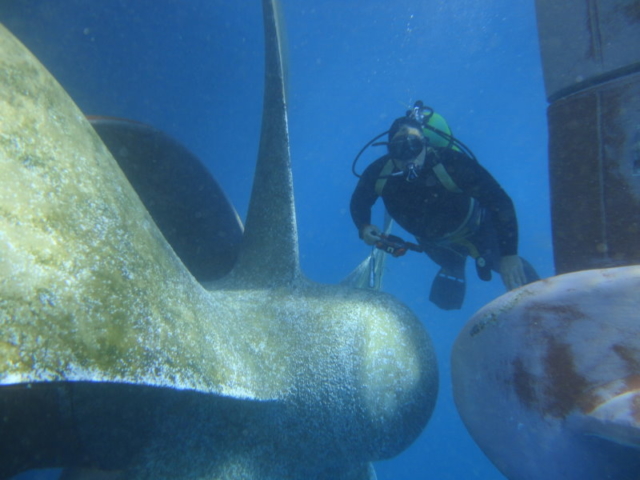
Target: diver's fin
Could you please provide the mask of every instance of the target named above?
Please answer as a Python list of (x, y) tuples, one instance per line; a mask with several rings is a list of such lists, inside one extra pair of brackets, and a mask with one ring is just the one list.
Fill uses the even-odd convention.
[(464, 275), (456, 276), (451, 275), (443, 268), (441, 268), (432, 282), (429, 299), (433, 303), (443, 310), (455, 310), (461, 308), (464, 300), (466, 288), (466, 283)]

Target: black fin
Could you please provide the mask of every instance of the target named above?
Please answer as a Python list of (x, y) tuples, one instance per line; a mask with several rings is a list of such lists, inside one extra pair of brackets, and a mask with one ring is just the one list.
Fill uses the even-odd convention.
[(429, 300), (443, 310), (453, 310), (460, 309), (463, 303), (466, 289), (466, 282), (464, 278), (460, 278), (448, 275), (444, 269), (440, 269), (432, 283)]

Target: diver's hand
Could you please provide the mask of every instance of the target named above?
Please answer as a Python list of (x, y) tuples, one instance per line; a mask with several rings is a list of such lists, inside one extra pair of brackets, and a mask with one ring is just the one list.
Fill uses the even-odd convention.
[(500, 262), (500, 273), (503, 282), (507, 290), (511, 290), (526, 284), (526, 277), (525, 275), (522, 261), (518, 255), (503, 256)]
[(362, 240), (368, 245), (374, 245), (378, 241), (381, 234), (381, 230), (377, 226), (373, 225), (366, 225), (361, 228), (359, 233)]

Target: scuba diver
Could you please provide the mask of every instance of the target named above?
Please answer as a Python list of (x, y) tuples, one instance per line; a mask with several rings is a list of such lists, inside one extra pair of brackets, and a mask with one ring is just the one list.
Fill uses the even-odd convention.
[[(441, 267), (432, 283), (429, 300), (444, 310), (461, 309), (466, 289), (465, 268), (467, 256), (474, 258), (479, 278), (485, 281), (491, 280), (492, 270), (499, 273), (506, 288), (510, 290), (539, 279), (533, 267), (518, 255), (518, 230), (516, 214), (512, 200), (488, 171), (481, 166), (467, 147), (452, 135), (444, 119), (420, 101), (406, 115), (395, 120), (388, 131), (377, 136), (360, 151), (353, 164), (353, 172), (360, 178), (351, 198), (350, 212), (360, 237), (365, 243), (384, 249), (387, 236), (375, 225), (371, 225), (371, 208), (380, 196), (390, 216), (405, 230), (416, 237), (418, 245), (407, 243), (412, 250), (423, 251)], [(363, 151), (388, 132), (387, 154), (377, 159), (359, 176), (355, 170), (355, 164)]]

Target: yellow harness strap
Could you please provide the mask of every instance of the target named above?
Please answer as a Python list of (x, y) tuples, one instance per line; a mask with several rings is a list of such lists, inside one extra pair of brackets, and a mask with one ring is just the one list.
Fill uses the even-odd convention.
[[(443, 163), (438, 163), (431, 168), (442, 185), (448, 190), (455, 193), (463, 193), (455, 183), (442, 164)], [(384, 166), (380, 173), (380, 175), (375, 185), (375, 191), (378, 196), (381, 196), (385, 185), (389, 176), (392, 172), (394, 168), (394, 162), (390, 158)]]
[(438, 163), (432, 167), (432, 169), (438, 179), (444, 187), (448, 190), (452, 192), (459, 193), (463, 193), (460, 189), (455, 183), (446, 170), (442, 163)]
[(453, 240), (450, 242), (466, 247), (469, 252), (469, 254), (472, 258), (476, 259), (480, 257), (480, 253), (475, 245), (465, 238), (461, 238), (459, 239)]
[(392, 159), (389, 159), (382, 169), (379, 177), (375, 184), (375, 191), (378, 196), (381, 196), (385, 185), (389, 176), (393, 170), (394, 166), (394, 163)]

